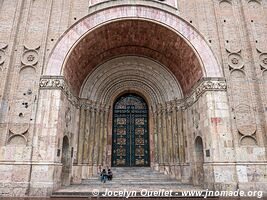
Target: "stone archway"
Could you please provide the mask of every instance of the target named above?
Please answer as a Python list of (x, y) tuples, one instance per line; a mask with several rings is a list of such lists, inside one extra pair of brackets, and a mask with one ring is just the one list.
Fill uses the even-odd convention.
[[(112, 106), (118, 96), (124, 93), (137, 93), (146, 99), (149, 109), (149, 125), (150, 167), (169, 174), (183, 182), (189, 183), (192, 179), (191, 171), (193, 164), (189, 159), (188, 149), (193, 147), (188, 145), (192, 124), (186, 119), (191, 117), (192, 106), (197, 103), (199, 107), (204, 107), (208, 104), (227, 99), (225, 81), (220, 67), (208, 44), (196, 30), (177, 16), (160, 9), (142, 6), (114, 6), (91, 14), (73, 26), (65, 33), (57, 44), (50, 57), (40, 82), (40, 91), (38, 113), (39, 120), (43, 119), (41, 114), (43, 110), (54, 112), (49, 120), (60, 120), (53, 133), (49, 129), (43, 128), (42, 133), (49, 132), (59, 138), (64, 132), (76, 133), (70, 142), (75, 145), (72, 173), (72, 181), (77, 183), (98, 173), (101, 167), (111, 166), (112, 146), (112, 119), (113, 113)], [(64, 116), (65, 112), (69, 106), (69, 116), (73, 117), (68, 126), (64, 126)], [(214, 114), (207, 109), (202, 111), (208, 121)], [(219, 92), (220, 100), (213, 101), (213, 92)], [(201, 129), (208, 128), (201, 124)], [(165, 16), (158, 18), (154, 16)]]
[[(114, 6), (114, 5), (91, 14), (78, 22), (69, 30), (63, 36), (54, 49), (50, 57), (44, 72), (45, 75), (64, 75), (72, 88), (74, 93), (78, 94), (85, 78), (92, 68), (115, 56), (123, 54), (135, 54), (139, 52), (143, 55), (154, 58), (169, 67), (176, 63), (174, 61), (164, 58), (166, 53), (173, 56), (177, 54), (176, 49), (183, 44), (184, 57), (187, 61), (192, 60), (191, 66), (195, 66), (193, 71), (183, 74), (188, 77), (179, 77), (179, 81), (187, 80), (187, 83), (181, 85), (188, 93), (190, 89), (201, 77), (223, 77), (223, 72), (208, 44), (197, 30), (176, 15), (164, 11), (160, 9), (144, 6), (128, 6), (122, 5)], [(152, 44), (163, 44), (169, 43), (173, 45), (169, 48), (166, 46), (164, 47), (175, 51), (167, 52), (163, 49), (155, 47), (150, 47), (144, 44), (145, 49), (140, 48), (136, 49), (137, 46), (133, 43), (131, 48), (124, 43), (120, 45), (114, 46), (108, 43), (105, 39), (109, 38), (112, 42), (112, 36), (108, 37), (109, 32), (113, 34), (114, 28), (123, 30), (129, 25), (133, 28), (127, 30), (133, 30), (133, 32), (140, 31), (141, 35), (147, 35)], [(84, 58), (88, 58), (88, 54), (98, 55), (99, 59), (88, 59), (92, 62), (89, 64), (84, 61), (78, 60)], [(124, 22), (139, 23), (144, 22), (146, 27), (145, 29), (141, 29), (142, 25), (138, 25), (128, 24), (123, 25)], [(150, 32), (153, 36), (161, 35), (165, 37), (156, 39), (152, 42), (153, 37), (148, 34)], [(113, 38), (121, 38), (128, 39), (125, 35), (113, 35)], [(96, 42), (88, 46), (83, 46), (90, 41), (93, 37)], [(72, 65), (77, 65), (76, 73), (73, 74)], [(149, 31), (146, 34), (141, 32), (145, 30)], [(175, 40), (171, 41), (165, 39), (173, 39)], [(189, 76), (193, 76), (194, 73), (194, 77), (190, 79)], [(188, 68), (188, 63), (184, 67)], [(99, 50), (104, 50), (104, 52), (98, 51)], [(105, 16), (105, 18), (98, 17)], [(125, 44), (127, 48), (124, 48)]]
[[(169, 69), (157, 62), (148, 58), (137, 56), (122, 56), (110, 60), (97, 67), (93, 72), (89, 74), (85, 81), (80, 95), (83, 106), (82, 107), (81, 117), (82, 123), (80, 127), (80, 138), (90, 138), (85, 144), (83, 140), (79, 140), (79, 155), (78, 162), (83, 163), (88, 163), (89, 167), (88, 171), (95, 173), (97, 165), (106, 166), (112, 164), (112, 141), (113, 106), (118, 97), (126, 93), (132, 93), (137, 94), (146, 100), (148, 106), (149, 142), (150, 149), (149, 154), (150, 167), (158, 167), (160, 162), (163, 169), (167, 164), (168, 154), (167, 150), (163, 152), (163, 139), (167, 146), (167, 135), (163, 135), (164, 130), (168, 130), (166, 126), (161, 128), (156, 120), (156, 113), (166, 108), (176, 110), (175, 105), (178, 105), (183, 95), (179, 83)], [(101, 143), (91, 137), (92, 132), (86, 131), (90, 125), (93, 132), (100, 132), (99, 139), (104, 141)], [(177, 156), (173, 149), (171, 159), (177, 160)], [(172, 133), (169, 131), (168, 137), (171, 138)], [(161, 143), (159, 148), (157, 142)], [(158, 116), (159, 120), (162, 117)], [(94, 125), (99, 123), (99, 126)]]

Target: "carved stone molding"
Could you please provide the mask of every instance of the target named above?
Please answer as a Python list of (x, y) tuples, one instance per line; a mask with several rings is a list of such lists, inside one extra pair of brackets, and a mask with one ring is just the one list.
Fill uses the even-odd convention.
[[(227, 86), (225, 78), (202, 78), (198, 85), (194, 87), (189, 95), (183, 99), (176, 99), (170, 102), (166, 102), (166, 106), (160, 105), (156, 107), (161, 107), (161, 109), (156, 108), (155, 110), (160, 110), (165, 109), (166, 111), (171, 109), (171, 107), (176, 107), (176, 109), (181, 108), (185, 109), (189, 107), (195, 103), (201, 96), (201, 95), (207, 91), (227, 91)], [(63, 76), (43, 76), (40, 80), (39, 87), (40, 85), (40, 90), (62, 90), (67, 97), (70, 102), (77, 107), (81, 107), (87, 109), (106, 110), (106, 111), (110, 109), (110, 106), (104, 105), (97, 105), (95, 102), (77, 97), (70, 91), (70, 87), (67, 84)]]
[(227, 85), (225, 79), (215, 79), (203, 78), (200, 83), (193, 92), (197, 93), (196, 94), (197, 98), (205, 92), (208, 91), (226, 91), (227, 87)]
[(45, 76), (41, 77), (39, 85), (41, 91), (42, 90), (63, 90), (61, 91), (65, 94), (67, 98), (74, 106), (78, 107), (79, 105), (79, 99), (74, 95), (73, 94), (70, 90), (69, 86), (67, 85), (65, 80), (63, 76)]

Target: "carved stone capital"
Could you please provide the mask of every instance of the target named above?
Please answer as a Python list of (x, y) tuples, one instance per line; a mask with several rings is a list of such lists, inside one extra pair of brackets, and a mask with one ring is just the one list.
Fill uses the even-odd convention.
[(44, 76), (40, 78), (40, 82), (39, 84), (40, 90), (60, 90), (65, 94), (67, 98), (74, 106), (78, 107), (79, 105), (79, 99), (72, 93), (63, 76)]
[(203, 78), (198, 85), (194, 88), (192, 90), (191, 94), (186, 97), (183, 104), (182, 108), (185, 109), (193, 104), (199, 99), (201, 95), (208, 91), (225, 91), (227, 90), (227, 86), (226, 81), (224, 78)]

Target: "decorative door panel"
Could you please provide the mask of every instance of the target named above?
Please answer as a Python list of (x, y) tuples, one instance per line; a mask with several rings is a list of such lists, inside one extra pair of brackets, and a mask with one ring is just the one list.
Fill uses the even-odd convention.
[(148, 121), (148, 111), (146, 102), (141, 97), (134, 94), (127, 94), (120, 97), (116, 102), (114, 106), (113, 115), (113, 127), (112, 162), (112, 166), (149, 166), (149, 144)]

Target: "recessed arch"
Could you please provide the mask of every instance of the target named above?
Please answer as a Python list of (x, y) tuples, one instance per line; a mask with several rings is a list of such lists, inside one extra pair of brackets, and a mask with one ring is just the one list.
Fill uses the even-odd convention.
[[(160, 9), (142, 6), (126, 7), (128, 6), (119, 6), (101, 10), (86, 17), (70, 28), (56, 45), (49, 59), (46, 70), (44, 72), (45, 75), (64, 75), (75, 94), (78, 95), (85, 77), (92, 69), (92, 68), (117, 55), (125, 53), (128, 55), (136, 55), (140, 53), (149, 57), (154, 58), (168, 67), (169, 67), (180, 83), (184, 93), (187, 94), (195, 83), (202, 77), (223, 77), (222, 71), (213, 53), (205, 40), (193, 27), (177, 16), (170, 13), (165, 12)], [(124, 41), (121, 45), (116, 44), (110, 48), (105, 49), (101, 52), (96, 53), (98, 43), (102, 40), (98, 40), (88, 48), (86, 41), (90, 41), (99, 35), (104, 41), (106, 36), (112, 42), (119, 38), (123, 40), (123, 37), (108, 37), (112, 27), (117, 30), (124, 26), (126, 27), (130, 24), (138, 24), (132, 27), (134, 32), (139, 29), (135, 27), (146, 27), (138, 30), (141, 31), (148, 31), (142, 36), (154, 39), (151, 41), (161, 41), (137, 46), (134, 43), (134, 37), (128, 46)], [(165, 42), (160, 38), (156, 38), (161, 35), (166, 37), (170, 41), (171, 48), (164, 46)], [(82, 46), (90, 50), (83, 55), (78, 53)], [(170, 49), (178, 51), (180, 47), (184, 49), (184, 54), (180, 55)], [(91, 60), (90, 53), (100, 58)], [(89, 63), (83, 58), (88, 58), (89, 54)], [(105, 16), (105, 20), (98, 16)], [(148, 33), (154, 32), (151, 37)], [(163, 17), (158, 18), (155, 16), (161, 16), (161, 13)], [(159, 43), (163, 45), (158, 47)], [(179, 60), (179, 57), (185, 60)], [(104, 45), (100, 45), (102, 49)], [(141, 34), (136, 34), (140, 37)]]

